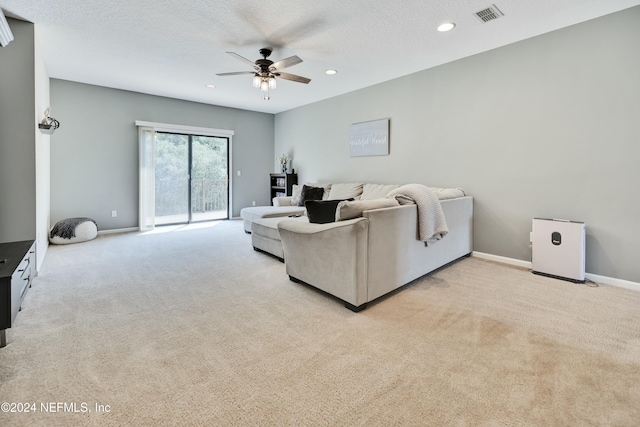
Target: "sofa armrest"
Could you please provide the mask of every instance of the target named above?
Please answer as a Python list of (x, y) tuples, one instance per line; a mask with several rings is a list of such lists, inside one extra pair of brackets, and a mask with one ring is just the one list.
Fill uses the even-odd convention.
[(418, 229), (417, 208), (416, 204), (411, 204), (362, 212), (369, 221), (369, 248), (368, 285), (370, 298), (377, 298), (403, 285), (411, 280), (422, 275), (418, 273), (424, 261), (416, 257), (416, 251), (421, 252), (425, 243), (418, 240)]
[(279, 232), (283, 247), (287, 274), (292, 277), (331, 294), (356, 307), (367, 303), (367, 264), (368, 220), (363, 217), (349, 220), (325, 224), (316, 224), (293, 220), (283, 220), (278, 223)]
[(363, 213), (369, 222), (369, 252), (368, 285), (369, 298), (375, 298), (385, 294), (442, 266), (471, 252), (472, 248), (473, 212), (473, 200), (470, 196), (440, 201), (449, 229), (449, 234), (434, 244), (427, 246), (419, 239), (417, 211), (417, 205), (404, 205), (396, 207), (367, 211)]
[(291, 195), (286, 197), (275, 197), (272, 199), (273, 203), (273, 206), (292, 206), (292, 199)]

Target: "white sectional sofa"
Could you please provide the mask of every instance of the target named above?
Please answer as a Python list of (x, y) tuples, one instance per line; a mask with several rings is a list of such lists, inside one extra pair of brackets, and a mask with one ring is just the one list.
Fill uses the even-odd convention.
[[(293, 185), (293, 192), (292, 196), (273, 198), (273, 206), (268, 206), (246, 207), (241, 209), (240, 215), (243, 220), (244, 229), (247, 234), (252, 232), (251, 224), (255, 219), (295, 216), (304, 215), (305, 211), (304, 204), (299, 206), (299, 202), (303, 185)], [(400, 185), (392, 184), (346, 183), (328, 184), (309, 183), (304, 185), (324, 188), (323, 200), (340, 199), (346, 199), (352, 197), (358, 200), (370, 200), (383, 198), (391, 191), (400, 187)], [(440, 199), (457, 197), (465, 193), (459, 189), (444, 188), (431, 188)]]
[(364, 217), (324, 224), (312, 224), (305, 221), (284, 219), (277, 224), (286, 263), (286, 271), (292, 281), (306, 283), (342, 300), (347, 308), (357, 312), (365, 308), (368, 303), (426, 274), (472, 252), (473, 220), (473, 198), (467, 196), (440, 201), (448, 228), (447, 236), (428, 246), (418, 239), (418, 213), (416, 205), (405, 205), (362, 212)]
[[(302, 217), (301, 220), (306, 221), (306, 210), (304, 206), (298, 206), (304, 185), (293, 185), (292, 196), (274, 198), (272, 206), (249, 207), (241, 209), (241, 217), (243, 221), (243, 226), (246, 233), (252, 234), (252, 242), (254, 249), (270, 254), (281, 260), (285, 257), (276, 224), (281, 220), (288, 217)], [(330, 200), (354, 198), (360, 200), (371, 200), (383, 198), (391, 191), (399, 187), (399, 185), (390, 185), (351, 183), (323, 184), (311, 183), (305, 185), (318, 188), (323, 188), (322, 200)]]
[[(294, 196), (274, 199), (274, 207), (244, 208), (241, 216), (245, 222), (245, 231), (251, 232), (254, 249), (268, 253), (286, 262), (286, 270), (291, 280), (311, 285), (342, 300), (347, 308), (357, 312), (364, 309), (368, 303), (426, 274), (472, 252), (473, 200), (460, 189), (430, 188), (431, 192), (437, 197), (438, 208), (446, 221), (447, 232), (442, 238), (432, 239), (428, 246), (420, 234), (421, 217), (416, 204), (385, 203), (383, 199), (391, 192), (395, 193), (405, 187), (397, 185), (363, 184), (306, 184), (324, 188), (323, 201), (352, 198), (358, 201), (340, 203), (335, 222), (311, 223), (302, 206), (297, 206), (301, 186), (294, 188)], [(346, 208), (351, 216), (354, 205), (365, 206), (356, 218), (341, 220), (340, 213)], [(386, 208), (375, 208), (380, 203)]]

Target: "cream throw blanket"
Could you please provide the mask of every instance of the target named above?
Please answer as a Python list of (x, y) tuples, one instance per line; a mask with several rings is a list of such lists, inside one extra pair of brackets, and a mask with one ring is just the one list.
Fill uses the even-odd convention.
[(387, 194), (386, 198), (394, 198), (401, 204), (410, 204), (415, 203), (417, 206), (418, 220), (419, 240), (424, 241), (426, 246), (430, 245), (445, 237), (448, 232), (446, 221), (440, 202), (434, 191), (425, 185), (417, 184), (409, 184), (398, 187)]

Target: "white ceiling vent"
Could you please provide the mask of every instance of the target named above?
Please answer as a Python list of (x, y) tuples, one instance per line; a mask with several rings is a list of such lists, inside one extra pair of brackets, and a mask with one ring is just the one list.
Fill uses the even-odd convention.
[(475, 13), (476, 17), (485, 23), (499, 18), (505, 15), (499, 10), (495, 4), (492, 5), (480, 11)]

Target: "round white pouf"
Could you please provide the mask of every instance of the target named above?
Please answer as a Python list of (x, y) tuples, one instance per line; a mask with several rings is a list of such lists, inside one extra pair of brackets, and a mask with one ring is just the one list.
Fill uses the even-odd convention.
[[(75, 227), (75, 236), (71, 237), (63, 237), (51, 233), (48, 240), (53, 244), (70, 244), (88, 241), (94, 239), (97, 235), (97, 227), (94, 221), (88, 218), (86, 218)], [(51, 230), (55, 230), (58, 225), (68, 220), (63, 220), (56, 224), (56, 226)]]

